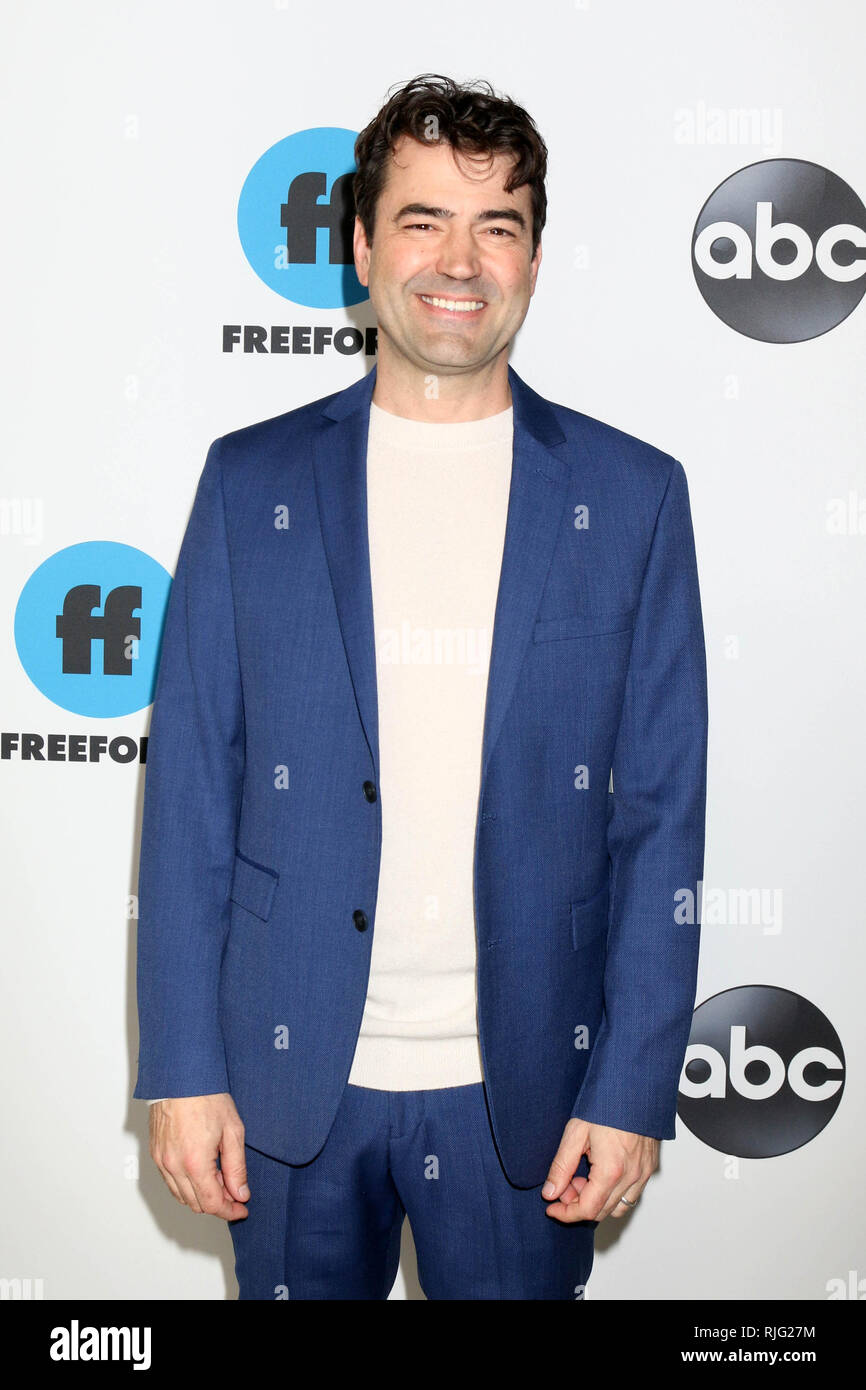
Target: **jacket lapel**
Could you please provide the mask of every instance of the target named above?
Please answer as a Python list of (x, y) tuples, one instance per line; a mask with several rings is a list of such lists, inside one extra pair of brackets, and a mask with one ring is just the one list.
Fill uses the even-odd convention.
[[(525, 653), (559, 531), (569, 470), (564, 460), (552, 451), (566, 439), (549, 404), (527, 386), (510, 365), (508, 371), (514, 414), (514, 443), (503, 552), (491, 643), (482, 750), (482, 779), (509, 703)], [(365, 378), (327, 400), (313, 434), (313, 464), (320, 523), (343, 641), (359, 713), (379, 781), (379, 755), (375, 647), (367, 516), (366, 455), (370, 408), (377, 370), (375, 365)]]

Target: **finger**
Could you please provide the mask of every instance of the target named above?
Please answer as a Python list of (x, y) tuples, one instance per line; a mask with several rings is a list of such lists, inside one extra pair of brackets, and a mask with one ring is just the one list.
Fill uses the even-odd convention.
[(227, 1220), (237, 1219), (248, 1214), (246, 1207), (240, 1202), (233, 1199), (226, 1192), (224, 1184), (220, 1181), (215, 1159), (210, 1167), (190, 1171), (189, 1178), (201, 1211)]
[(182, 1195), (173, 1176), (165, 1166), (160, 1162), (155, 1160), (158, 1168), (165, 1182), (175, 1199), (182, 1205), (186, 1205), (186, 1201)]
[(558, 1200), (566, 1206), (575, 1201), (587, 1183), (588, 1179), (583, 1176), (575, 1176), (561, 1195)]
[(577, 1168), (584, 1151), (585, 1129), (575, 1125), (567, 1127), (550, 1167), (547, 1178), (542, 1188), (541, 1195), (545, 1201), (552, 1201), (560, 1198), (574, 1178)]
[(217, 1177), (224, 1193), (226, 1201), (231, 1201), (233, 1204), (231, 1210), (226, 1210), (215, 1214), (229, 1221), (245, 1218), (248, 1214), (248, 1209), (244, 1204), (233, 1199), (227, 1191), (221, 1171), (217, 1168)]
[(243, 1204), (250, 1198), (250, 1190), (247, 1183), (247, 1174), (243, 1130), (227, 1126), (223, 1132), (220, 1147), (220, 1170), (225, 1189), (231, 1198)]
[(190, 1209), (198, 1214), (202, 1214), (203, 1210), (194, 1186), (188, 1174), (184, 1172), (177, 1172), (175, 1176), (178, 1186), (182, 1194), (186, 1204)]
[[(583, 1185), (574, 1200), (566, 1206), (561, 1201), (552, 1203), (547, 1213), (568, 1222), (603, 1219), (600, 1213), (609, 1205), (611, 1196), (616, 1187), (620, 1192), (624, 1187), (621, 1174), (603, 1174), (597, 1163), (590, 1168), (590, 1178), (583, 1180)], [(580, 1179), (574, 1179), (575, 1186)]]
[(613, 1190), (621, 1185), (621, 1176), (600, 1171), (597, 1163), (592, 1169), (587, 1183), (579, 1195), (576, 1204), (580, 1219), (600, 1221), (605, 1207), (609, 1206)]
[(179, 1199), (194, 1212), (201, 1214), (202, 1208), (189, 1171), (180, 1158), (173, 1155), (165, 1160), (165, 1167), (167, 1172), (172, 1178), (177, 1187), (179, 1194)]
[[(609, 1214), (614, 1218), (620, 1218), (627, 1215), (633, 1210), (645, 1187), (648, 1178), (626, 1188), (618, 1193)], [(633, 1205), (628, 1205), (621, 1199), (626, 1198)]]
[(643, 1189), (644, 1181), (639, 1179), (632, 1179), (631, 1183), (627, 1179), (617, 1183), (614, 1191), (602, 1209), (602, 1215), (597, 1219), (602, 1220), (615, 1211), (624, 1215), (632, 1209), (624, 1204), (621, 1199), (625, 1196), (632, 1202), (637, 1201)]
[[(558, 1200), (547, 1208), (547, 1214), (552, 1215), (556, 1218), (570, 1223), (588, 1218), (575, 1213), (573, 1205), (588, 1182), (588, 1178), (581, 1176), (576, 1176)], [(556, 1207), (555, 1211), (551, 1212), (551, 1207)]]
[(558, 1199), (546, 1208), (546, 1215), (564, 1224), (572, 1224), (592, 1219), (580, 1210), (579, 1201), (573, 1201), (567, 1205)]
[[(612, 1218), (620, 1218), (628, 1214), (636, 1203), (640, 1194), (640, 1189), (633, 1183), (632, 1186), (626, 1188), (617, 1195), (609, 1213)], [(626, 1198), (631, 1205), (626, 1203), (622, 1198)]]
[(589, 1184), (589, 1180), (584, 1180), (584, 1186), (570, 1202), (566, 1202), (560, 1199), (550, 1203), (546, 1209), (547, 1215), (568, 1224), (576, 1222), (595, 1219), (587, 1208), (589, 1197), (586, 1193), (586, 1189)]
[[(652, 1175), (652, 1171), (641, 1173), (630, 1182), (626, 1179), (617, 1184), (616, 1190), (612, 1198), (608, 1214), (619, 1217), (628, 1214), (639, 1199)], [(622, 1198), (626, 1198), (631, 1205), (627, 1205)]]

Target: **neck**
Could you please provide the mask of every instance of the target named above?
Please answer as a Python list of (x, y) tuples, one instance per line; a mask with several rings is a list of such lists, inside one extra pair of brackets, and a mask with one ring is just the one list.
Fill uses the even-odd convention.
[(509, 365), (505, 349), (492, 361), (475, 371), (440, 373), (433, 367), (425, 369), (403, 359), (396, 359), (386, 346), (387, 340), (380, 334), (380, 346), (372, 401), (380, 408), (396, 416), (432, 423), (458, 423), (481, 419), (503, 412), (511, 407), (512, 401), (507, 371)]

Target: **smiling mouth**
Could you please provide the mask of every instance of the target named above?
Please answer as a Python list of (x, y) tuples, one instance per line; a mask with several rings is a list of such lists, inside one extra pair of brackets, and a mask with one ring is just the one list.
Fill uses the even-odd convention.
[(420, 294), (419, 298), (426, 304), (437, 309), (460, 314), (469, 314), (479, 311), (485, 307), (486, 301), (479, 299), (456, 299)]

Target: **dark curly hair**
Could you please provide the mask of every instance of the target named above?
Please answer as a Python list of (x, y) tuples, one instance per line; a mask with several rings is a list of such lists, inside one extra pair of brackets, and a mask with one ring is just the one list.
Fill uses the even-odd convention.
[(440, 74), (426, 73), (411, 79), (395, 91), (356, 139), (354, 150), (357, 169), (353, 183), (355, 208), (369, 242), (372, 243), (377, 202), (385, 183), (391, 153), (400, 137), (406, 135), (428, 144), (433, 117), (438, 139), (449, 143), (455, 151), (475, 155), (511, 154), (515, 162), (504, 186), (507, 193), (527, 183), (530, 188), (533, 221), (532, 256), (536, 252), (546, 220), (547, 197), (545, 185), (548, 149), (529, 113), (509, 98), (497, 95), (489, 82), (479, 79), (462, 85)]

